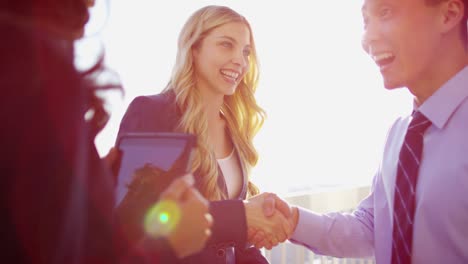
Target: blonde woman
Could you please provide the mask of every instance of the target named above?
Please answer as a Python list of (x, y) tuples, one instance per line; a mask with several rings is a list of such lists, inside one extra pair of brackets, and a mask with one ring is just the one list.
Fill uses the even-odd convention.
[(274, 241), (285, 241), (288, 226), (284, 226), (283, 217), (280, 213), (274, 216), (276, 221), (266, 221), (261, 210), (254, 208), (255, 203), (242, 201), (248, 197), (258, 194), (258, 189), (250, 180), (249, 171), (257, 163), (258, 155), (253, 145), (252, 140), (263, 124), (265, 113), (257, 104), (254, 96), (258, 80), (258, 67), (255, 46), (251, 28), (247, 20), (232, 9), (222, 6), (207, 6), (196, 11), (184, 25), (179, 36), (177, 58), (170, 81), (162, 93), (157, 95), (137, 97), (130, 105), (121, 123), (119, 135), (130, 132), (182, 132), (195, 134), (197, 138), (197, 147), (192, 169), (196, 179), (196, 186), (205, 197), (210, 200), (210, 211), (214, 220), (211, 237), (205, 249), (200, 253), (184, 259), (181, 263), (263, 263), (267, 262), (257, 249), (247, 246), (247, 227), (261, 229)]

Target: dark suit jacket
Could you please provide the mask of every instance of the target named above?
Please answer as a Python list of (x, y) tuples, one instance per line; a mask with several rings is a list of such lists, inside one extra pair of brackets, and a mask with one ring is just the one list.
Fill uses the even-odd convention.
[[(242, 200), (246, 198), (247, 182), (245, 172), (243, 187), (238, 199), (234, 200), (212, 201), (210, 204), (210, 212), (213, 216), (214, 222), (212, 229), (212, 235), (203, 251), (187, 258), (180, 263), (231, 263), (233, 254), (235, 250), (236, 263), (267, 263), (266, 259), (261, 255), (260, 251), (254, 248), (247, 248), (246, 237), (247, 239), (247, 230), (245, 212)], [(174, 132), (177, 125), (180, 119), (181, 115), (175, 104), (175, 95), (171, 92), (166, 92), (158, 95), (137, 97), (132, 101), (125, 114), (121, 123), (118, 138), (125, 133), (134, 132)], [(218, 178), (218, 185), (227, 193), (226, 184), (219, 169), (221, 175)], [(195, 179), (198, 179), (199, 175), (195, 175)]]

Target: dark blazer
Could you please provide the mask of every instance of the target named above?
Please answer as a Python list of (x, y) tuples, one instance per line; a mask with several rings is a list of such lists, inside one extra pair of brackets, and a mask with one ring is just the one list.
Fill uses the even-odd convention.
[[(245, 170), (244, 170), (244, 178), (243, 187), (238, 199), (230, 200), (214, 201), (210, 202), (210, 213), (212, 214), (214, 221), (212, 229), (212, 234), (205, 248), (202, 252), (186, 258), (180, 263), (233, 263), (233, 257), (235, 252), (236, 263), (268, 263), (257, 248), (247, 248), (247, 229), (245, 211), (242, 200), (246, 198), (247, 182)], [(180, 119), (181, 115), (175, 104), (175, 96), (172, 91), (156, 95), (136, 97), (130, 104), (122, 120), (117, 138), (128, 132), (174, 132), (177, 125)], [(226, 184), (222, 173), (219, 169), (218, 185), (227, 193)], [(200, 175), (195, 175), (196, 183)]]

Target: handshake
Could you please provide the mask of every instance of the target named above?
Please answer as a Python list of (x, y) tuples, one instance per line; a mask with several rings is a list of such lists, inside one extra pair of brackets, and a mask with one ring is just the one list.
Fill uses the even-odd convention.
[(280, 198), (276, 194), (270, 193), (263, 193), (252, 197), (244, 201), (248, 231), (247, 241), (259, 249), (264, 247), (270, 249), (280, 243), (283, 242), (291, 236), (296, 227), (298, 219), (298, 211), (297, 207), (291, 207), (287, 202)]

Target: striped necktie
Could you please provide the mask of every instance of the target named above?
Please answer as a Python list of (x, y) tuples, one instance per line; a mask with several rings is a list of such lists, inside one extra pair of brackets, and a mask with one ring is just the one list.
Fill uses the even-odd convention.
[(426, 130), (432, 123), (420, 112), (414, 112), (412, 121), (411, 121), (407, 130), (403, 144), (400, 151), (397, 171), (397, 175), (394, 196), (393, 224), (392, 263), (398, 263), (407, 264), (411, 263), (411, 258), (413, 231), (413, 224), (415, 209), (415, 203), (416, 187), (419, 167), (423, 146), (423, 137)]

